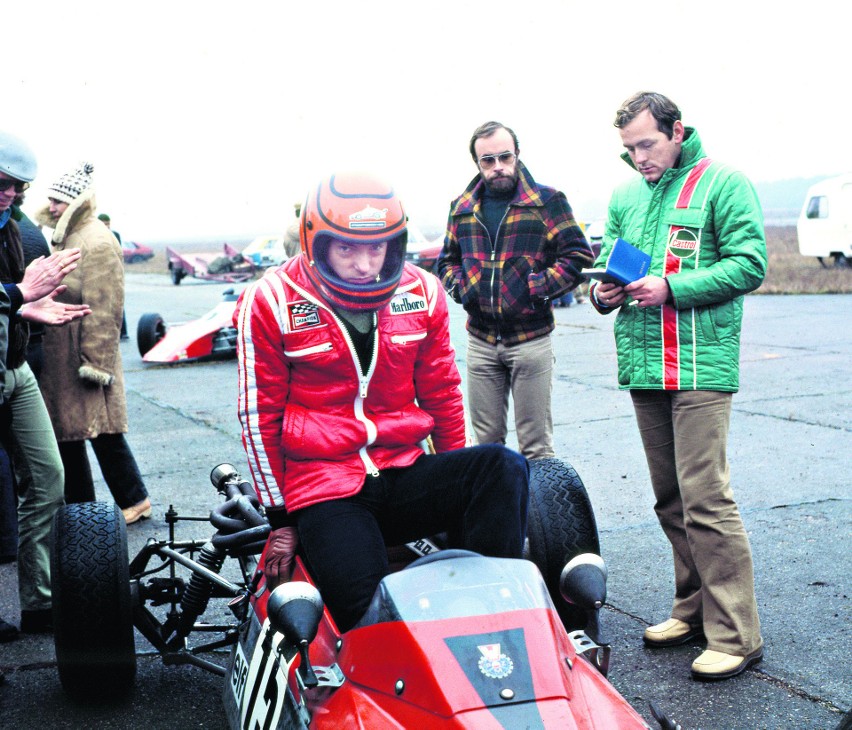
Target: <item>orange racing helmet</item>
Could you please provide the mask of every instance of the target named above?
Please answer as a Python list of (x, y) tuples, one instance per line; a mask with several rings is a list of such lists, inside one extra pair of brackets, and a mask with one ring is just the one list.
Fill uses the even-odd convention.
[[(323, 179), (308, 195), (300, 217), (300, 246), (305, 259), (307, 274), (313, 283), (332, 305), (351, 310), (378, 310), (390, 301), (400, 280), (404, 264), (407, 239), (407, 219), (402, 205), (391, 186), (372, 175), (361, 173), (339, 173)], [(388, 242), (384, 264), (376, 281), (365, 284), (347, 282), (340, 278), (328, 263), (328, 249), (332, 239), (353, 244), (370, 244)]]

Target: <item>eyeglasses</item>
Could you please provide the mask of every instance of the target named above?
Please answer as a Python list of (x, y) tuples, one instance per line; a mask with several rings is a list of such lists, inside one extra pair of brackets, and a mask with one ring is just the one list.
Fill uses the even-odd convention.
[(21, 193), (29, 188), (29, 183), (24, 182), (12, 179), (4, 178), (6, 179), (0, 179), (0, 192), (5, 192), (14, 186), (16, 193)]
[(515, 153), (511, 152), (505, 152), (498, 154), (480, 156), (478, 162), (481, 169), (485, 170), (493, 168), (495, 164), (499, 161), (501, 165), (508, 165), (512, 163), (516, 157)]

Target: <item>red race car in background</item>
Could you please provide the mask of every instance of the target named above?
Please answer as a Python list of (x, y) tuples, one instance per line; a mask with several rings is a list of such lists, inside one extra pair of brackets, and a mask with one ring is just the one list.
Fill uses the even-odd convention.
[(223, 299), (216, 307), (198, 319), (168, 326), (161, 315), (154, 313), (142, 314), (137, 325), (137, 345), (144, 363), (174, 363), (205, 359), (226, 358), (235, 356), (237, 332), (233, 325), (233, 316), (239, 295), (230, 287), (222, 293)]

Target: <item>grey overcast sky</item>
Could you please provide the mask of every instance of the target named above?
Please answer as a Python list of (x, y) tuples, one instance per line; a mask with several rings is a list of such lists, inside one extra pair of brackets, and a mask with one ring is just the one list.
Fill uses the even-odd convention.
[(143, 2), (26, 0), (3, 6), (2, 128), (25, 138), (36, 151), (41, 169), (24, 208), (31, 213), (46, 199), (46, 186), (84, 159), (94, 164), (99, 210), (110, 213), (121, 235), (140, 241), (203, 237), (213, 240), (281, 231), (292, 221), (293, 205), (316, 179), (338, 168), (374, 170), (394, 183), (414, 222), (426, 227), (442, 226), (450, 202), (476, 172), (466, 148), (473, 128), (491, 118), (513, 127), (520, 139), (521, 156), (538, 181), (564, 189), (580, 221), (603, 217), (611, 187), (632, 173), (619, 158), (620, 140), (611, 120), (622, 99), (643, 88), (668, 94), (682, 108), (685, 124), (697, 127), (709, 155), (742, 169), (756, 182), (852, 171), (852, 147), (847, 142), (852, 100), (844, 81), (850, 67), (844, 4), (829, 0), (784, 3), (749, 0), (638, 2), (471, 0), (252, 1), (180, 0)]

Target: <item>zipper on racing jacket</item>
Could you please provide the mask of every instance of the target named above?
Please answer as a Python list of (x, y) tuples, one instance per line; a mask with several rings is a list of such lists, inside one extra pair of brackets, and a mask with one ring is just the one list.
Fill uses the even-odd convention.
[[(474, 213), (474, 218), (482, 227), (491, 245), (491, 261), (493, 265), (496, 259), (496, 248), (499, 237), (500, 230), (508, 214), (511, 203), (506, 208), (498, 226), (496, 240), (492, 240), (487, 227), (481, 219)], [(492, 269), (490, 287), (490, 301), (495, 320), (499, 322), (500, 319), (498, 306), (495, 303), (495, 288), (496, 266), (492, 265)], [(498, 342), (502, 339), (498, 324), (498, 329), (496, 337)]]
[[(375, 370), (378, 354), (378, 330), (377, 313), (373, 314), (374, 334), (373, 356), (366, 375), (362, 374), (361, 366), (352, 339), (337, 313), (330, 307), (296, 284), (286, 273), (282, 276), (289, 284), (307, 300), (329, 312), (343, 336), (353, 360), (359, 383), (359, 393), (353, 406), (354, 414), (357, 420), (364, 424), (368, 437), (368, 443), (359, 450), (359, 454), (368, 474), (372, 476), (379, 476), (379, 470), (367, 453), (367, 446), (373, 443), (377, 435), (377, 430), (374, 423), (364, 414), (363, 403), (367, 396), (371, 379)], [(331, 342), (326, 349), (331, 349)]]
[(367, 397), (371, 380), (377, 364), (379, 338), (377, 314), (373, 313), (374, 340), (372, 357), (366, 374), (362, 373), (361, 364), (358, 358), (356, 349), (347, 329), (335, 311), (329, 307), (330, 312), (343, 336), (353, 360), (353, 364), (358, 375), (359, 389), (358, 395), (353, 405), (354, 414), (357, 420), (363, 424), (367, 432), (367, 443), (359, 449), (359, 454), (368, 474), (375, 477), (379, 476), (379, 471), (367, 452), (367, 447), (373, 443), (377, 436), (377, 430), (375, 424), (366, 415), (364, 411), (364, 403)]

